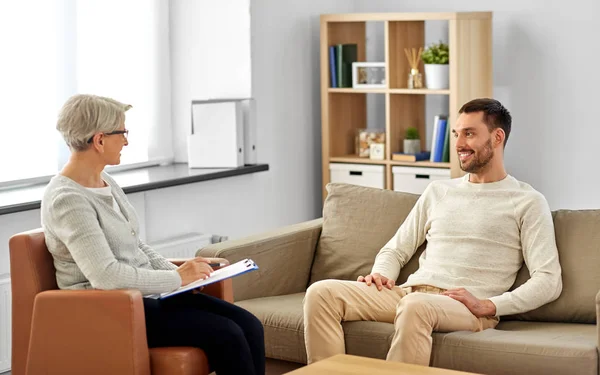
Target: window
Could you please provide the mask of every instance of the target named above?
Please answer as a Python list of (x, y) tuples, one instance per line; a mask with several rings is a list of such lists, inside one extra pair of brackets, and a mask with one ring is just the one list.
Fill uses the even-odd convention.
[(168, 18), (168, 2), (159, 0), (91, 0), (85, 1), (63, 0), (22, 0), (0, 2), (0, 45), (2, 52), (0, 63), (0, 182), (54, 175), (67, 160), (69, 152), (55, 127), (58, 111), (66, 99), (77, 92), (108, 96), (134, 106), (127, 113), (126, 126), (130, 131), (129, 144), (122, 158), (122, 165), (171, 158)]

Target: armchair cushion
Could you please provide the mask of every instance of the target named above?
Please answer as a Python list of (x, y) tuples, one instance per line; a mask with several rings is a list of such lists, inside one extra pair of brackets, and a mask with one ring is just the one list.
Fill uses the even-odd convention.
[[(330, 278), (348, 280), (354, 280), (360, 275), (368, 274), (371, 270), (376, 255), (379, 251), (396, 232), (418, 199), (418, 195), (338, 183), (331, 183), (327, 185), (328, 195), (324, 203), (322, 232), (317, 248), (311, 274), (311, 284), (317, 281)], [(416, 261), (408, 267), (414, 271), (417, 265)], [(419, 258), (417, 253), (413, 260)]]
[(150, 349), (150, 363), (152, 375), (193, 375), (209, 373), (209, 365), (205, 352), (197, 348), (187, 347), (163, 347)]

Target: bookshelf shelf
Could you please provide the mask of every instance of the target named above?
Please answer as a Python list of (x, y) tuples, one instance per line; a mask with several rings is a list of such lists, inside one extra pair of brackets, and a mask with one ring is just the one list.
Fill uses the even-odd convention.
[(364, 89), (342, 88), (329, 88), (328, 91), (330, 93), (347, 93), (351, 94), (364, 93), (386, 94), (389, 90), (384, 88), (380, 89)]
[(345, 155), (347, 156), (335, 157), (330, 157), (329, 160), (330, 162), (345, 163), (366, 164), (387, 165), (389, 161), (385, 160), (373, 160), (368, 158), (360, 157), (353, 155)]
[(450, 95), (450, 89), (443, 90), (419, 89), (389, 89), (385, 88), (377, 89), (364, 89), (342, 88), (328, 88), (328, 93), (367, 93), (384, 94), (389, 93), (389, 94), (412, 95)]
[[(392, 161), (392, 153), (403, 152), (403, 140), (408, 127), (417, 127), (421, 136), (427, 134), (427, 129), (432, 126), (433, 120), (426, 110), (427, 95), (444, 95), (448, 97), (449, 106), (446, 113), (450, 126), (455, 123), (461, 106), (468, 101), (480, 97), (492, 97), (493, 76), (492, 71), (492, 12), (449, 12), (439, 13), (430, 12), (426, 13), (365, 13), (320, 15), (320, 52), (323, 200), (327, 197), (325, 187), (330, 181), (330, 162), (385, 165), (385, 189), (393, 189), (392, 166), (401, 166), (448, 168), (452, 178), (463, 176), (454, 147), (454, 139), (450, 136), (450, 163), (444, 163)], [(341, 44), (356, 44), (356, 62), (366, 62), (366, 24), (372, 21), (384, 22), (384, 56), (387, 87), (371, 89), (331, 88), (329, 52), (330, 46)], [(410, 68), (403, 49), (425, 46), (425, 24), (429, 21), (443, 21), (448, 29), (448, 42), (450, 54), (449, 75), (449, 89), (441, 90), (407, 89), (407, 79)], [(374, 160), (356, 157), (354, 153), (356, 129), (367, 128), (367, 94), (382, 94), (385, 98), (385, 129), (386, 135), (385, 160)], [(422, 136), (421, 150), (430, 150), (431, 145), (426, 144), (426, 137)], [(424, 75), (422, 61), (419, 68)]]
[(390, 89), (388, 90), (390, 94), (399, 94), (420, 95), (450, 95), (450, 90), (441, 90), (421, 89)]
[(345, 155), (347, 156), (334, 157), (330, 157), (329, 160), (330, 163), (341, 163), (364, 164), (380, 165), (403, 166), (417, 167), (440, 168), (445, 168), (449, 169), (451, 167), (451, 163), (439, 162), (420, 161), (414, 162), (410, 162), (390, 160), (374, 160), (367, 158), (358, 157), (354, 155)]
[(439, 162), (420, 161), (414, 162), (407, 162), (391, 160), (389, 164), (393, 166), (403, 166), (418, 167), (441, 168), (448, 168), (448, 170), (451, 166), (451, 163)]

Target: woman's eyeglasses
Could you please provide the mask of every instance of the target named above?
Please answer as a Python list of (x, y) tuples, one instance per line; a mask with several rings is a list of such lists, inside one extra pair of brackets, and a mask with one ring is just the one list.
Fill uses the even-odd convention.
[[(106, 133), (102, 133), (105, 135), (113, 135), (122, 134), (126, 140), (128, 137), (129, 130), (117, 130), (115, 131), (110, 132)], [(87, 141), (88, 145), (90, 143), (92, 143), (94, 135)]]

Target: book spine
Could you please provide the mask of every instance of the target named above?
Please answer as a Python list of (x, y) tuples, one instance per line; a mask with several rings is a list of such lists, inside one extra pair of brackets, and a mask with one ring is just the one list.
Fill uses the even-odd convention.
[(343, 87), (352, 87), (352, 63), (357, 61), (357, 44), (343, 44), (342, 59), (342, 70), (341, 74), (343, 82)]
[(343, 60), (342, 56), (343, 52), (343, 45), (339, 43), (336, 47), (336, 59), (337, 69), (336, 74), (338, 86), (336, 86), (342, 88), (346, 86), (344, 86), (344, 82), (342, 72)]
[(430, 161), (434, 163), (434, 155), (435, 155), (437, 140), (436, 142), (439, 125), (439, 121), (440, 117), (441, 116), (438, 115), (434, 116), (433, 133), (431, 148), (430, 152), (431, 151)]
[(438, 128), (436, 143), (437, 141), (436, 147), (436, 151), (434, 157), (434, 162), (440, 162), (442, 161), (443, 153), (444, 142), (445, 138), (446, 128), (447, 121), (445, 119), (441, 119), (439, 122), (439, 130)]
[(336, 47), (331, 45), (329, 49), (330, 67), (331, 86), (332, 88), (336, 88), (338, 87), (337, 83), (336, 70)]
[(446, 131), (442, 156), (442, 162), (449, 162), (450, 142), (450, 126), (447, 119)]

